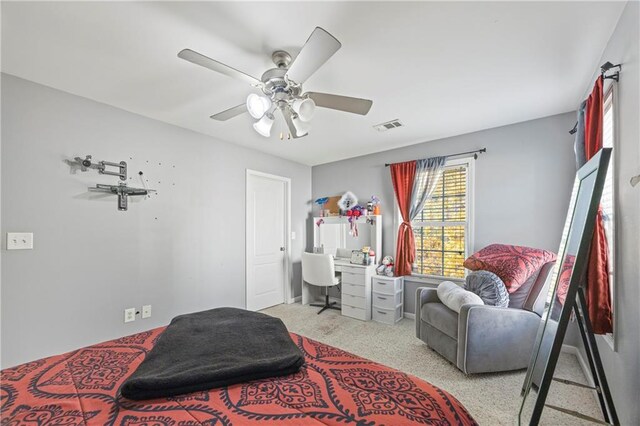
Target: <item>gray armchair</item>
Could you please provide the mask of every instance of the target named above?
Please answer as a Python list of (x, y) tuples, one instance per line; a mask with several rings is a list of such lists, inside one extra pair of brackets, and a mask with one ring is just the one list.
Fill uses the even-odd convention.
[(515, 292), (510, 295), (509, 308), (480, 305), (464, 305), (459, 314), (451, 310), (440, 302), (435, 288), (418, 287), (416, 297), (416, 336), (456, 366), (466, 374), (505, 371), (527, 368), (543, 311), (548, 287), (548, 280), (554, 261), (544, 265)]

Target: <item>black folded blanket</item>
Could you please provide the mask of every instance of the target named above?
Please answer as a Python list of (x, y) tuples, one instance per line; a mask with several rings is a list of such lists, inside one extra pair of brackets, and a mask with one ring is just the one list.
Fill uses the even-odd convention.
[(173, 319), (156, 344), (136, 370), (124, 383), (121, 390), (123, 396), (133, 400), (139, 400), (171, 396), (210, 389), (252, 380), (296, 373), (304, 363), (304, 358), (299, 348), (295, 345), (281, 320), (264, 314), (233, 308), (218, 308), (211, 310), (179, 316)]

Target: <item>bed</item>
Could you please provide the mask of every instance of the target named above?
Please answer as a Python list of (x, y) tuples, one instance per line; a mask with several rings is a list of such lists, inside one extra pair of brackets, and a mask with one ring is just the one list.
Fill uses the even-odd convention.
[(305, 355), (305, 364), (299, 372), (288, 376), (253, 381), (203, 392), (198, 392), (177, 397), (138, 401), (126, 400), (118, 390), (126, 378), (134, 371), (157, 340), (164, 328), (163, 327), (87, 347), (64, 354), (31, 362), (0, 371), (0, 409), (2, 425), (123, 425), (132, 426), (249, 425), (267, 423), (282, 425), (352, 424), (361, 425), (387, 424), (472, 425), (476, 423), (460, 402), (446, 392), (424, 381), (325, 344), (291, 333), (292, 338)]

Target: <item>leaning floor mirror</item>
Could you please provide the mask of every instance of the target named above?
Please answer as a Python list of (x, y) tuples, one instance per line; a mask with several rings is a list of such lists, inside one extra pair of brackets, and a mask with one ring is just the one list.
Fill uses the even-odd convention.
[[(580, 286), (585, 276), (591, 242), (598, 208), (611, 153), (611, 149), (602, 149), (577, 172), (570, 200), (568, 212), (558, 253), (558, 260), (551, 275), (548, 295), (522, 392), (522, 402), (519, 414), (519, 425), (537, 425), (540, 421), (545, 407), (578, 417), (582, 416), (570, 407), (558, 407), (545, 403), (552, 381), (565, 383), (569, 381), (553, 376), (572, 311), (576, 312), (592, 369), (600, 365), (598, 352), (594, 353), (597, 359), (593, 362), (590, 342), (595, 343), (584, 303), (584, 294)], [(599, 397), (605, 423), (617, 423), (611, 401), (611, 409), (602, 404), (603, 397)], [(596, 375), (601, 389), (604, 380), (604, 387), (610, 399), (605, 377), (600, 368)]]

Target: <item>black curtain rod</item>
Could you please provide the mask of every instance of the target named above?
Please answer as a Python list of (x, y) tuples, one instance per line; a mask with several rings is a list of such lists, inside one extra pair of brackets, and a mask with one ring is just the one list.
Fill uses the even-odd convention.
[[(600, 67), (601, 71), (601, 76), (605, 79), (612, 79), (618, 82), (619, 80), (619, 76), (621, 69), (621, 64), (613, 64), (608, 61)], [(568, 132), (572, 135), (577, 132), (577, 128), (578, 122), (576, 122), (573, 128)], [(614, 74), (608, 75), (604, 75), (610, 70), (614, 68), (619, 68)]]
[[(482, 149), (471, 151), (454, 154), (448, 155), (444, 157), (447, 158), (464, 155), (470, 154), (474, 154), (474, 159), (477, 159), (479, 153), (484, 153), (488, 150), (486, 148), (482, 148)], [(385, 167), (387, 167), (393, 164), (399, 164), (397, 163), (387, 163), (386, 162)]]

